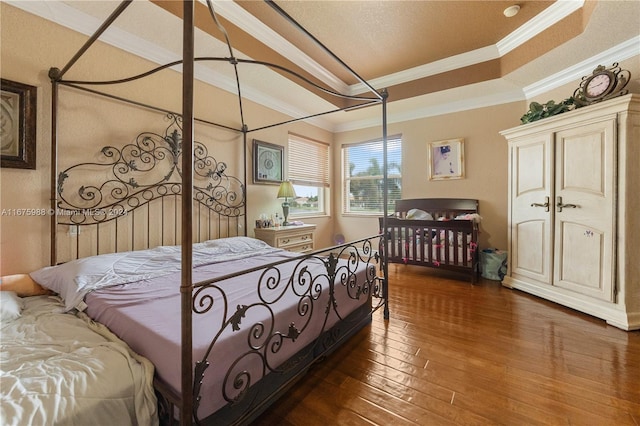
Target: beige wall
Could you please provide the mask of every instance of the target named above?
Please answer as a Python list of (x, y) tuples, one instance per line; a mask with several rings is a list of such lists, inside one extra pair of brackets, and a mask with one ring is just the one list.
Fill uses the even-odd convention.
[[(402, 134), (403, 144), (403, 167), (402, 198), (474, 198), (480, 201), (480, 213), (483, 218), (480, 239), (481, 247), (492, 247), (505, 248), (507, 239), (506, 219), (507, 205), (507, 142), (499, 135), (499, 131), (519, 124), (519, 118), (524, 113), (525, 102), (497, 106), (390, 124), (388, 128), (388, 135)], [(464, 179), (440, 181), (429, 181), (427, 143), (452, 138), (464, 138), (465, 172)], [(378, 231), (378, 218), (339, 215), (336, 224), (336, 233), (343, 233), (347, 240), (364, 237)], [(380, 138), (380, 129), (366, 129), (338, 134), (335, 140), (336, 151), (344, 143)], [(334, 180), (339, 182), (340, 160), (338, 156), (334, 158)], [(334, 193), (334, 204), (339, 204), (340, 194)]]

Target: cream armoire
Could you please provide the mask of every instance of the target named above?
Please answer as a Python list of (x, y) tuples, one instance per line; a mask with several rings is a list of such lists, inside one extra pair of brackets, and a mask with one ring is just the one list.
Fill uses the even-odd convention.
[(500, 132), (509, 142), (509, 190), (508, 235), (509, 267), (502, 285), (521, 290), (606, 320), (610, 324), (625, 330), (640, 329), (640, 95), (630, 94)]

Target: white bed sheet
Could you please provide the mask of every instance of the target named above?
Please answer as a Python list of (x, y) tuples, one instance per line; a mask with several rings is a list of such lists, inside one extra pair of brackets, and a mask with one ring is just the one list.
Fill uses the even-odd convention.
[(153, 388), (153, 364), (131, 351), (128, 346), (102, 325), (95, 323), (82, 313), (75, 314), (64, 313), (64, 306), (57, 296), (36, 296), (23, 299), (24, 307), (19, 318), (2, 323), (0, 343), (0, 425), (28, 425), (151, 425), (158, 424), (157, 403)]
[[(60, 265), (45, 267), (30, 274), (31, 278), (42, 286), (60, 295), (64, 302), (67, 312), (75, 308), (81, 311), (85, 308), (83, 298), (92, 291), (121, 284), (132, 283), (168, 275), (181, 271), (181, 245), (163, 246), (143, 250), (104, 254), (74, 260)], [(192, 254), (194, 267), (219, 263), (231, 260), (249, 258), (278, 250), (259, 240), (247, 237), (231, 237), (215, 240), (211, 240), (194, 244)]]

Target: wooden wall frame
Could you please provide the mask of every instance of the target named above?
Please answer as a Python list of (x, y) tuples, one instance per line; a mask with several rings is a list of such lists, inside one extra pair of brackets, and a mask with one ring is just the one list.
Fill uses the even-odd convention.
[(276, 184), (280, 184), (283, 179), (283, 156), (284, 146), (278, 145), (253, 139), (253, 183)]
[(429, 172), (429, 180), (463, 179), (465, 175), (464, 168), (464, 139), (460, 138), (433, 142), (428, 142)]
[(36, 132), (37, 110), (37, 88), (32, 86), (1, 78), (0, 89), (0, 120), (1, 124), (0, 167), (7, 168), (36, 169)]

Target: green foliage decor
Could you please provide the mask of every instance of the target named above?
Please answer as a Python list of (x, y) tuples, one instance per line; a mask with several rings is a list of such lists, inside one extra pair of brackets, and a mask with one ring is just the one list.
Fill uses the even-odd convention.
[(570, 97), (557, 104), (552, 99), (545, 104), (541, 104), (536, 102), (532, 102), (528, 111), (521, 118), (521, 124), (525, 124), (572, 110), (578, 107), (575, 102), (574, 98)]

